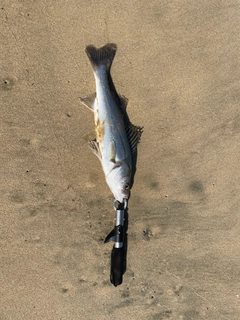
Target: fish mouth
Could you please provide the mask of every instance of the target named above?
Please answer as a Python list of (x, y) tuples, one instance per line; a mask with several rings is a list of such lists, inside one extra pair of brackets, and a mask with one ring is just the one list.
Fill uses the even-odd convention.
[(124, 197), (119, 197), (115, 196), (115, 198), (118, 202), (122, 203), (125, 201), (123, 200), (128, 200), (128, 198)]
[(121, 203), (125, 202), (124, 201), (124, 199), (129, 199), (130, 193), (129, 189), (128, 191), (123, 189), (119, 189), (121, 190), (116, 190), (115, 193), (113, 189), (112, 191), (113, 193), (116, 200), (117, 200)]

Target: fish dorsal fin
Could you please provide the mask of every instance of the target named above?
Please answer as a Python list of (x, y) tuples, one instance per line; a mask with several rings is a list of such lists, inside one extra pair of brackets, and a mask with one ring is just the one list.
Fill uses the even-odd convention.
[(130, 122), (126, 124), (125, 123), (125, 128), (129, 144), (130, 148), (132, 154), (136, 152), (137, 148), (137, 145), (140, 141), (141, 136), (143, 131), (143, 127), (135, 126)]
[(108, 151), (108, 155), (109, 161), (113, 162), (114, 164), (116, 161), (116, 150), (114, 141), (112, 141), (109, 145)]
[(86, 97), (82, 98), (80, 96), (80, 99), (81, 103), (93, 111), (94, 111), (94, 104), (96, 97), (96, 93), (94, 93)]
[(124, 123), (125, 125), (125, 129), (127, 136), (131, 152), (133, 154), (135, 153), (137, 149), (137, 145), (140, 141), (141, 136), (143, 131), (143, 127), (136, 126), (132, 124), (130, 120), (126, 111), (126, 108), (128, 103), (128, 99), (124, 96), (118, 95), (119, 104), (123, 114)]

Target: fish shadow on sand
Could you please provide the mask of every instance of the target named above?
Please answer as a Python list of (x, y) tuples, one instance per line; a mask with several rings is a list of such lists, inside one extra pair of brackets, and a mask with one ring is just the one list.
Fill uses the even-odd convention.
[[(140, 141), (140, 138), (143, 131), (143, 127), (138, 127), (133, 125), (130, 120), (127, 113), (126, 108), (128, 100), (125, 96), (120, 96), (117, 92), (113, 83), (110, 73), (109, 72), (108, 78), (110, 89), (114, 98), (114, 99), (118, 106), (120, 106), (124, 117), (125, 129), (130, 140), (132, 140), (131, 157), (132, 155), (132, 168), (130, 184), (130, 190), (132, 189), (134, 183), (134, 179), (137, 169), (137, 159), (138, 155), (137, 146)], [(128, 241), (128, 215), (129, 217), (128, 210), (128, 206), (124, 211), (123, 242), (123, 263), (122, 268), (120, 267), (121, 263), (121, 258), (119, 261), (113, 258), (114, 247), (112, 251), (111, 264), (111, 271), (110, 280), (113, 285), (116, 286), (120, 285), (122, 282), (122, 277), (125, 273), (127, 269), (127, 263)], [(130, 191), (128, 201), (131, 196), (131, 191)], [(131, 128), (131, 130), (128, 129)]]
[(132, 173), (131, 182), (130, 186), (132, 190), (132, 188), (134, 183), (134, 177), (136, 173), (137, 169), (137, 158), (138, 154), (137, 149), (132, 155)]
[(127, 235), (128, 227), (128, 208), (127, 208), (124, 213), (124, 242), (123, 246), (124, 250), (124, 256), (123, 271), (123, 275), (126, 272), (127, 268), (127, 257), (128, 241), (128, 233)]

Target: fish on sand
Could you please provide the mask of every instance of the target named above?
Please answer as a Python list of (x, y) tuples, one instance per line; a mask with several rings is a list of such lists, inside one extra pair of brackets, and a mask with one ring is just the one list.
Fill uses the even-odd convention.
[(86, 52), (92, 66), (96, 84), (96, 93), (84, 98), (80, 101), (94, 112), (94, 116), (96, 139), (89, 142), (92, 150), (98, 157), (101, 162), (107, 183), (116, 200), (122, 203), (125, 199), (129, 199), (133, 165), (132, 160), (142, 133), (142, 127), (134, 126), (130, 121), (126, 112), (127, 102), (127, 98), (118, 94), (113, 83), (110, 73), (111, 66), (117, 49), (116, 44), (110, 43), (98, 49), (92, 45), (86, 46)]

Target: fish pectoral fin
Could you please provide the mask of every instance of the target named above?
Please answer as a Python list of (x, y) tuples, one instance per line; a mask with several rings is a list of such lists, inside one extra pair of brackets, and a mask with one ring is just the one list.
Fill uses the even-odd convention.
[(81, 96), (80, 99), (81, 103), (87, 107), (92, 111), (94, 111), (94, 104), (96, 97), (96, 93), (94, 93), (88, 96), (83, 98)]
[(109, 146), (108, 153), (109, 161), (114, 162), (112, 163), (116, 163), (116, 150), (114, 141), (112, 141)]
[(130, 149), (132, 154), (136, 152), (138, 143), (140, 142), (140, 139), (143, 131), (143, 127), (136, 126), (129, 122), (129, 123), (125, 125), (125, 128), (127, 136), (129, 143)]
[(99, 159), (101, 162), (102, 157), (101, 152), (99, 146), (99, 145), (96, 141), (96, 139), (94, 140), (89, 141), (89, 146), (92, 151)]

